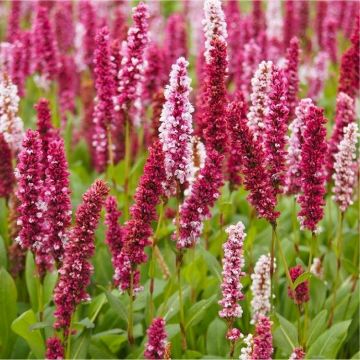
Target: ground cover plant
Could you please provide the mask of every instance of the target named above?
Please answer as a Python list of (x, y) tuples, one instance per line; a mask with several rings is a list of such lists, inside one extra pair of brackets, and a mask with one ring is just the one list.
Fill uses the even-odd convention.
[(0, 358), (61, 359), (177, 358), (304, 359), (359, 358), (359, 159), (358, 155), (359, 35), (359, 1), (350, 1), (152, 1), (0, 1)]

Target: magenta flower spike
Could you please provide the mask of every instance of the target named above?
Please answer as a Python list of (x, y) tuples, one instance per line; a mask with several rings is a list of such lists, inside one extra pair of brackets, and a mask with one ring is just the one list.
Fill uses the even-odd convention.
[(25, 91), (24, 87), (25, 83), (24, 62), (25, 61), (24, 45), (21, 38), (21, 32), (16, 40), (15, 39), (11, 47), (11, 60), (9, 64), (9, 73), (13, 82), (17, 87), (19, 96), (22, 97), (25, 95)]
[(325, 180), (326, 180), (324, 164), (327, 150), (326, 137), (326, 131), (325, 124), (327, 120), (324, 116), (324, 110), (312, 105), (309, 108), (305, 122), (305, 126), (303, 136), (304, 139), (301, 151), (301, 159), (300, 163), (301, 179), (302, 194), (298, 197), (298, 201), (301, 206), (301, 210), (298, 215), (302, 229), (306, 228), (312, 232), (316, 231), (318, 222), (322, 219), (324, 211)]
[(151, 324), (147, 331), (148, 341), (145, 346), (144, 357), (149, 360), (156, 359), (164, 359), (167, 341), (167, 336), (165, 328), (165, 320), (160, 317), (153, 319)]
[(268, 111), (265, 118), (265, 125), (264, 134), (266, 163), (268, 172), (273, 189), (275, 197), (279, 194), (282, 193), (285, 180), (285, 164), (287, 152), (285, 148), (286, 144), (287, 124), (288, 124), (289, 110), (287, 100), (287, 80), (282, 70), (274, 66), (272, 72), (269, 90), (268, 105)]
[(328, 3), (325, 1), (320, 1), (316, 3), (316, 14), (315, 29), (317, 40), (318, 46), (320, 49), (324, 49), (324, 20), (326, 19)]
[(290, 131), (290, 135), (288, 143), (288, 149), (286, 163), (287, 167), (287, 171), (285, 181), (285, 187), (284, 191), (289, 195), (294, 195), (300, 193), (301, 189), (301, 171), (300, 167), (301, 155), (301, 150), (303, 142), (303, 135), (305, 127), (305, 124), (309, 108), (313, 103), (311, 99), (302, 99), (299, 103), (295, 110), (296, 117), (289, 126)]
[(289, 360), (301, 360), (305, 359), (305, 355), (306, 355), (302, 347), (301, 346), (299, 347), (294, 348), (289, 358)]
[(351, 123), (355, 122), (356, 115), (355, 114), (355, 106), (354, 99), (345, 93), (341, 92), (337, 95), (335, 115), (335, 123), (333, 129), (332, 135), (328, 142), (327, 167), (327, 171), (328, 179), (330, 179), (334, 171), (333, 167), (334, 165), (335, 155), (338, 151), (338, 147), (344, 135), (344, 129)]
[(105, 219), (105, 223), (107, 227), (105, 243), (106, 242), (109, 248), (111, 254), (113, 269), (114, 267), (114, 279), (117, 283), (117, 274), (119, 274), (121, 268), (121, 264), (118, 260), (121, 250), (123, 246), (124, 236), (125, 236), (123, 227), (120, 227), (119, 220), (121, 213), (118, 209), (116, 198), (112, 196), (109, 196), (105, 203), (106, 214)]
[(337, 40), (337, 21), (335, 17), (330, 14), (329, 14), (324, 21), (324, 48), (327, 53), (328, 53), (330, 58), (333, 63), (337, 63), (337, 51), (338, 47)]
[(118, 95), (115, 110), (119, 111), (121, 109), (129, 110), (130, 103), (134, 102), (139, 96), (139, 92), (143, 79), (145, 55), (145, 49), (148, 43), (148, 24), (149, 14), (147, 5), (141, 2), (138, 6), (133, 9), (133, 26), (129, 28), (128, 33), (127, 40), (123, 42), (121, 51), (122, 57), (121, 67), (118, 74), (119, 83), (118, 84)]
[(268, 221), (273, 224), (279, 215), (275, 210), (276, 200), (268, 172), (266, 168), (266, 160), (265, 155), (259, 140), (255, 139), (247, 124), (246, 114), (242, 113), (242, 108), (237, 102), (231, 102), (228, 107), (227, 118), (228, 126), (233, 128), (237, 135), (237, 140), (243, 161), (242, 168), (242, 172), (244, 176), (244, 183), (245, 189), (250, 191), (247, 199), (256, 210), (259, 217), (264, 218)]
[(62, 0), (64, 1), (57, 2), (55, 12), (54, 14), (55, 30), (56, 37), (59, 50), (64, 54), (73, 47), (74, 43), (75, 35), (75, 30), (73, 18), (73, 3), (69, 0)]
[(122, 291), (129, 289), (130, 285), (131, 272), (133, 272), (133, 289), (138, 288), (139, 276), (138, 272), (134, 269), (137, 265), (146, 262), (147, 256), (145, 253), (145, 247), (150, 245), (150, 238), (153, 232), (151, 222), (157, 218), (156, 207), (160, 200), (160, 198), (163, 193), (163, 183), (166, 179), (166, 175), (164, 167), (164, 156), (160, 142), (156, 140), (150, 149), (149, 156), (145, 164), (144, 169), (134, 196), (135, 201), (130, 210), (131, 219), (125, 224), (124, 231), (123, 245), (118, 260), (122, 266), (119, 269), (115, 276), (116, 283)]
[(65, 350), (60, 339), (59, 338), (54, 336), (55, 337), (48, 338), (46, 344), (47, 350), (46, 348), (46, 353), (45, 358), (51, 360), (61, 360), (65, 358)]
[[(309, 288), (309, 283), (308, 279), (297, 286), (295, 290), (291, 290), (289, 286), (288, 289), (288, 295), (295, 303), (296, 304), (302, 304), (309, 301), (310, 297)], [(300, 264), (296, 266), (289, 269), (290, 275), (292, 282), (296, 282), (295, 281), (300, 275), (304, 273), (304, 271), (301, 265)]]
[(51, 142), (48, 145), (48, 151), (45, 155), (47, 160), (47, 165), (45, 169), (45, 176), (46, 174), (44, 193), (45, 201), (47, 205), (47, 220), (49, 224), (49, 244), (52, 250), (53, 256), (57, 263), (61, 263), (64, 251), (64, 246), (67, 240), (67, 232), (71, 222), (71, 215), (72, 211), (69, 184), (70, 186), (68, 165), (65, 154), (64, 143), (60, 137), (53, 137)]
[(48, 8), (40, 5), (38, 5), (34, 24), (33, 35), (35, 54), (36, 70), (39, 75), (38, 82), (39, 86), (48, 89), (50, 81), (55, 79), (58, 73), (59, 64), (58, 63), (58, 51), (54, 33), (50, 21)]
[(289, 110), (289, 114), (288, 119), (291, 121), (294, 115), (295, 108), (298, 102), (299, 80), (298, 72), (300, 57), (300, 52), (299, 41), (297, 37), (293, 37), (290, 41), (289, 47), (287, 48), (286, 55), (286, 62), (285, 66), (284, 71), (287, 81), (287, 92), (286, 94), (287, 98), (287, 102)]
[(266, 21), (267, 25), (266, 30), (266, 35), (268, 42), (268, 58), (272, 61), (277, 62), (279, 59), (282, 52), (283, 44), (283, 19), (281, 11), (281, 0), (274, 0), (267, 3), (266, 16)]
[(4, 136), (0, 131), (0, 155), (1, 153), (0, 162), (0, 197), (9, 198), (13, 188), (15, 181), (15, 179), (12, 164), (12, 157), (11, 150), (9, 146), (5, 140)]
[(104, 27), (98, 31), (96, 37), (96, 47), (94, 55), (94, 68), (96, 95), (94, 112), (93, 117), (94, 126), (93, 139), (93, 145), (95, 149), (95, 164), (97, 171), (101, 172), (104, 171), (109, 160), (109, 146), (108, 142), (109, 132), (111, 132), (115, 117), (114, 110), (113, 99), (115, 95), (115, 85), (111, 70), (109, 38), (109, 31), (107, 27)]
[(167, 74), (171, 69), (172, 65), (176, 62), (178, 58), (182, 57), (186, 58), (188, 53), (187, 48), (187, 39), (186, 24), (184, 16), (180, 13), (173, 13), (168, 17), (165, 29), (164, 40), (164, 49)]
[(292, 38), (297, 34), (298, 28), (298, 19), (296, 6), (296, 2), (292, 0), (285, 0), (284, 5), (285, 14), (284, 15), (284, 24), (283, 31), (284, 47), (285, 49), (289, 46)]
[(264, 316), (260, 316), (258, 321), (256, 325), (255, 334), (253, 338), (253, 347), (251, 355), (251, 359), (256, 360), (271, 360), (271, 356), (273, 352), (272, 338), (271, 327), (272, 323), (268, 317)]
[(245, 275), (243, 269), (245, 262), (243, 250), (244, 244), (244, 240), (246, 235), (244, 231), (244, 224), (240, 221), (235, 225), (231, 225), (225, 230), (228, 235), (228, 241), (223, 245), (224, 255), (222, 262), (223, 268), (222, 274), (223, 280), (221, 285), (222, 293), (222, 298), (219, 302), (219, 304), (222, 308), (219, 312), (219, 316), (233, 322), (237, 318), (241, 317), (243, 312), (241, 307), (238, 302), (244, 298), (242, 291), (242, 285), (240, 281), (241, 277)]
[(47, 204), (44, 200), (43, 165), (42, 163), (43, 159), (42, 144), (40, 136), (38, 132), (29, 129), (25, 134), (22, 145), (22, 149), (18, 157), (18, 163), (16, 171), (16, 176), (18, 181), (18, 185), (16, 194), (19, 200), (18, 213), (19, 213), (18, 224), (21, 228), (18, 236), (16, 240), (24, 249), (29, 249), (34, 253), (39, 277), (43, 278), (47, 270), (52, 269), (53, 261), (51, 254), (51, 248), (48, 237), (46, 219)]
[(357, 124), (353, 122), (346, 126), (343, 131), (344, 135), (338, 146), (338, 151), (334, 156), (335, 160), (334, 165), (334, 175), (333, 173), (334, 184), (333, 191), (334, 195), (333, 197), (341, 212), (345, 212), (348, 207), (353, 203), (353, 195), (354, 195), (358, 169), (356, 161), (356, 147), (359, 135)]
[(8, 17), (8, 22), (6, 34), (7, 41), (10, 43), (14, 42), (18, 37), (20, 32), (20, 23), (21, 19), (23, 2), (19, 0), (20, 1), (15, 1), (11, 2), (9, 18)]
[(328, 54), (323, 51), (318, 53), (314, 60), (313, 66), (310, 71), (308, 78), (309, 89), (308, 92), (308, 97), (315, 100), (319, 100), (318, 99), (322, 93), (324, 86), (326, 80), (328, 76), (329, 58)]
[(175, 184), (182, 185), (189, 181), (192, 171), (192, 160), (193, 154), (191, 142), (192, 134), (192, 116), (193, 108), (189, 100), (190, 93), (191, 89), (190, 84), (191, 80), (188, 76), (187, 71), (188, 62), (181, 56), (172, 67), (170, 75), (169, 84), (165, 90), (165, 101), (160, 119), (159, 136), (165, 158), (165, 168), (167, 180), (167, 184), (166, 188), (169, 188), (169, 195), (175, 191)]
[(76, 309), (76, 306), (83, 301), (89, 300), (89, 294), (85, 291), (90, 282), (90, 278), (92, 271), (92, 266), (89, 261), (95, 252), (94, 237), (95, 231), (98, 225), (101, 209), (109, 190), (106, 184), (101, 180), (96, 180), (83, 196), (83, 201), (79, 206), (76, 212), (75, 220), (75, 224), (69, 233), (69, 238), (66, 243), (64, 251), (63, 263), (59, 273), (59, 279), (54, 291), (54, 301), (56, 308), (54, 315), (56, 320), (54, 326), (55, 329), (63, 329), (66, 336), (69, 335), (69, 330), (71, 318)]

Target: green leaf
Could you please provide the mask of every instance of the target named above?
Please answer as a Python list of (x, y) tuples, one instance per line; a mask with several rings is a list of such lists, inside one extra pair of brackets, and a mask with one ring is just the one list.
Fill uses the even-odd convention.
[(91, 329), (89, 328), (94, 328), (95, 326), (95, 324), (87, 317), (78, 322), (75, 322), (75, 324), (83, 326), (86, 328)]
[(24, 338), (29, 346), (34, 355), (39, 359), (43, 359), (45, 350), (44, 342), (39, 329), (31, 331), (30, 327), (37, 322), (35, 314), (32, 309), (30, 309), (22, 314), (16, 319), (13, 322), (11, 327), (14, 332)]
[(210, 253), (210, 252), (206, 250), (201, 246), (200, 245), (197, 249), (199, 252), (203, 257), (207, 265), (209, 270), (214, 274), (220, 283), (222, 279), (221, 271), (221, 267), (218, 261), (215, 256)]
[(317, 314), (315, 318), (311, 321), (310, 330), (307, 338), (307, 342), (306, 343), (308, 349), (312, 344), (323, 332), (326, 328), (327, 312), (328, 314), (327, 310), (323, 310), (318, 314)]
[(0, 267), (4, 267), (6, 270), (7, 266), (7, 258), (6, 253), (7, 255), (6, 248), (4, 240), (0, 234)]
[(302, 283), (304, 282), (312, 277), (312, 273), (309, 272), (305, 272), (303, 273), (297, 278), (293, 284), (294, 288), (294, 290)]
[(224, 340), (227, 329), (226, 324), (218, 318), (214, 319), (208, 327), (207, 336), (206, 347), (208, 355), (217, 356), (224, 356), (227, 352), (227, 344)]
[(275, 341), (282, 350), (288, 354), (290, 354), (294, 348), (298, 345), (298, 332), (295, 326), (290, 322), (279, 314), (277, 312), (276, 316), (279, 322), (279, 326), (276, 330), (274, 335)]
[(185, 328), (188, 329), (189, 327), (194, 326), (200, 322), (204, 317), (204, 314), (207, 309), (213, 304), (216, 298), (216, 295), (214, 295), (208, 299), (201, 300), (194, 304), (190, 309), (187, 317), (185, 323), (186, 323)]
[(334, 325), (329, 329), (322, 334), (312, 345), (309, 349), (307, 356), (309, 358), (316, 358), (320, 357), (325, 358), (332, 359), (336, 358), (336, 356), (342, 344), (346, 337), (347, 331), (351, 321), (344, 321)]
[(357, 352), (357, 353), (353, 355), (351, 359), (360, 359), (360, 351)]
[(120, 317), (122, 319), (127, 323), (128, 319), (127, 318), (127, 310), (125, 306), (120, 299), (108, 291), (104, 289), (105, 290), (105, 294), (110, 305), (117, 313)]
[(310, 311), (313, 316), (323, 309), (327, 291), (327, 289), (323, 281), (318, 278), (314, 276), (313, 276), (310, 282), (310, 298), (311, 300), (309, 304)]
[(17, 298), (17, 292), (15, 284), (11, 276), (7, 272), (3, 267), (0, 270), (0, 336), (0, 352), (1, 358), (6, 358), (10, 356), (14, 340), (14, 335), (11, 330), (11, 325), (13, 321), (16, 317), (17, 308), (16, 304)]
[(102, 293), (92, 299), (90, 304), (89, 307), (88, 315), (91, 322), (94, 322), (95, 321), (97, 316), (101, 310), (103, 306), (106, 302), (107, 301), (106, 296), (104, 293)]
[(89, 348), (89, 353), (92, 359), (117, 359), (117, 357), (108, 350), (106, 346), (99, 342), (91, 342)]
[(43, 293), (44, 299), (44, 303), (45, 305), (49, 303), (51, 300), (53, 295), (53, 291), (57, 281), (58, 275), (57, 276), (57, 271), (53, 271), (53, 272), (48, 273), (45, 275), (44, 282), (43, 290), (44, 294)]
[(80, 335), (73, 341), (72, 340), (71, 349), (71, 359), (85, 359), (87, 355), (88, 350), (90, 341), (90, 335), (89, 331), (85, 331)]
[(38, 293), (37, 288), (38, 290), (38, 278), (35, 273), (35, 265), (33, 255), (30, 251), (28, 251), (26, 257), (25, 273), (26, 285), (30, 299), (30, 301), (32, 308), (36, 313), (38, 309)]
[(32, 331), (34, 330), (47, 328), (48, 327), (52, 327), (52, 324), (49, 322), (44, 321), (42, 322), (37, 322), (31, 325), (29, 329)]

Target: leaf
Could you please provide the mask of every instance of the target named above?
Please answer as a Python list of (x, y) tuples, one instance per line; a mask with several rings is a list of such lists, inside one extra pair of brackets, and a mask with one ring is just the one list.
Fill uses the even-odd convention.
[(306, 343), (308, 349), (312, 344), (323, 332), (326, 328), (326, 324), (327, 316), (328, 313), (327, 310), (323, 310), (318, 314), (317, 314), (315, 318), (311, 321), (310, 327), (310, 331), (307, 337), (307, 341)]
[(351, 322), (350, 320), (348, 321), (344, 321), (336, 324), (322, 334), (311, 346), (308, 351), (307, 358), (315, 358), (319, 357), (332, 359), (336, 358), (336, 356), (340, 348), (343, 341), (345, 340), (348, 328)]
[(190, 308), (189, 313), (189, 314), (186, 319), (185, 324), (185, 328), (187, 329), (192, 326), (194, 326), (200, 322), (204, 317), (204, 313), (208, 308), (214, 302), (216, 298), (216, 295), (214, 295), (208, 299), (201, 300), (196, 303)]
[(1, 358), (6, 358), (10, 356), (14, 340), (14, 335), (11, 331), (11, 325), (13, 321), (16, 317), (17, 308), (16, 304), (17, 298), (17, 292), (16, 287), (14, 281), (8, 272), (2, 267), (0, 270), (0, 336), (0, 352)]
[(36, 330), (39, 329), (43, 329), (48, 327), (52, 327), (52, 324), (49, 322), (44, 321), (42, 322), (37, 322), (31, 325), (29, 329), (30, 329), (30, 331)]
[(30, 299), (30, 301), (32, 308), (36, 313), (38, 309), (38, 299), (37, 290), (38, 286), (37, 285), (38, 279), (35, 274), (35, 267), (33, 255), (30, 251), (28, 251), (26, 257), (25, 273), (26, 285)]
[(88, 329), (94, 328), (95, 326), (95, 324), (87, 317), (78, 322), (75, 322), (75, 324), (83, 326)]
[(293, 284), (294, 288), (294, 290), (302, 283), (304, 282), (312, 277), (312, 273), (309, 272), (305, 272), (303, 273), (297, 278)]
[(86, 358), (89, 346), (90, 339), (90, 335), (89, 331), (84, 331), (84, 332), (73, 341), (72, 340), (71, 349), (71, 359), (84, 359)]
[(206, 349), (208, 354), (214, 356), (224, 356), (227, 352), (227, 344), (224, 340), (227, 329), (226, 324), (218, 318), (214, 319), (208, 327), (206, 343)]
[(199, 252), (203, 257), (207, 265), (209, 270), (214, 274), (220, 283), (222, 279), (221, 271), (221, 267), (218, 261), (215, 256), (210, 253), (210, 252), (206, 250), (201, 246), (199, 246), (198, 249)]
[(276, 316), (279, 322), (279, 326), (275, 333), (275, 341), (282, 350), (287, 353), (290, 354), (294, 348), (298, 345), (298, 332), (295, 326), (290, 322), (279, 314), (277, 312)]
[(122, 319), (127, 323), (128, 319), (127, 318), (127, 310), (121, 300), (108, 291), (103, 288), (105, 292), (105, 294), (110, 305), (117, 313), (120, 317)]
[(351, 359), (360, 359), (360, 351), (357, 352), (357, 353), (353, 355)]
[(88, 315), (90, 320), (93, 322), (95, 321), (97, 316), (101, 310), (103, 306), (106, 302), (107, 301), (106, 296), (104, 293), (102, 293), (100, 294), (91, 300), (91, 302), (89, 306)]
[(89, 348), (89, 353), (92, 359), (117, 359), (117, 357), (108, 350), (107, 347), (99, 342), (91, 342)]
[(6, 270), (7, 266), (7, 258), (6, 254), (7, 254), (4, 240), (0, 234), (0, 267), (4, 267)]
[(310, 285), (310, 298), (311, 300), (309, 304), (310, 311), (313, 316), (323, 309), (327, 290), (325, 285), (322, 280), (314, 276), (311, 280)]
[(34, 311), (31, 309), (22, 314), (16, 319), (13, 322), (11, 327), (14, 332), (24, 338), (29, 346), (34, 355), (39, 359), (43, 359), (45, 350), (44, 342), (39, 329), (31, 331), (30, 328), (33, 324), (37, 323), (36, 317)]
[(57, 271), (52, 271), (54, 272), (47, 273), (44, 279), (44, 284), (43, 288), (44, 293), (43, 295), (44, 303), (45, 305), (49, 303), (51, 300), (53, 295), (53, 291), (57, 281), (58, 277)]

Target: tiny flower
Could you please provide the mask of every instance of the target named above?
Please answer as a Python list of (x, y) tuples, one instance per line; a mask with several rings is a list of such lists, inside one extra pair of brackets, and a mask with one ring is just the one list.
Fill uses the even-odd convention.
[(8, 198), (11, 194), (15, 180), (12, 164), (12, 156), (11, 151), (9, 146), (5, 140), (4, 136), (0, 131), (0, 152), (1, 156), (0, 159), (0, 197)]
[(273, 352), (272, 338), (271, 327), (272, 323), (267, 316), (260, 316), (256, 325), (255, 333), (253, 337), (253, 348), (251, 356), (251, 359), (256, 360), (271, 360), (271, 356)]
[(227, 339), (232, 342), (236, 342), (241, 336), (242, 335), (239, 329), (235, 328), (232, 328), (227, 332), (226, 337)]
[(167, 335), (165, 329), (165, 320), (159, 317), (153, 319), (151, 324), (147, 331), (148, 341), (145, 346), (144, 357), (149, 360), (156, 359), (162, 359), (164, 358), (167, 342)]
[(50, 337), (52, 338), (48, 338), (46, 344), (47, 348), (45, 358), (51, 360), (60, 360), (64, 359), (65, 355), (65, 351), (60, 339), (57, 337)]
[(310, 272), (321, 279), (323, 276), (323, 266), (320, 258), (315, 257), (313, 260), (313, 264), (312, 262), (310, 269)]
[(224, 253), (224, 257), (222, 261), (223, 267), (222, 275), (223, 279), (221, 286), (222, 292), (222, 299), (218, 302), (222, 309), (219, 313), (219, 316), (226, 319), (231, 320), (235, 318), (240, 318), (242, 315), (242, 309), (238, 302), (244, 298), (244, 296), (241, 291), (243, 287), (239, 279), (246, 274), (243, 271), (244, 264), (243, 243), (246, 235), (244, 231), (244, 226), (242, 222), (240, 222), (235, 225), (231, 225), (225, 230), (228, 235), (228, 241), (223, 245)]
[(243, 339), (245, 346), (241, 348), (241, 352), (239, 358), (241, 360), (247, 360), (251, 359), (251, 355), (253, 350), (253, 335), (251, 334), (249, 334)]
[(289, 360), (302, 360), (304, 359), (306, 354), (305, 353), (302, 347), (297, 347), (295, 348), (294, 348), (292, 353), (291, 354), (289, 358)]
[[(294, 291), (289, 287), (288, 288), (288, 296), (292, 299), (294, 300), (295, 304), (302, 304), (309, 301), (310, 297), (309, 290), (309, 284), (308, 280), (305, 280), (305, 281), (298, 285)], [(289, 269), (291, 279), (293, 283), (294, 283), (297, 278), (302, 274), (305, 272), (300, 264), (299, 265)]]
[(307, 96), (312, 99), (317, 100), (321, 96), (325, 82), (328, 77), (329, 57), (326, 52), (320, 51), (316, 56), (314, 60), (314, 64), (307, 74), (309, 87), (308, 94)]
[(338, 152), (334, 155), (335, 159), (334, 168), (335, 171), (333, 175), (334, 183), (333, 191), (334, 195), (333, 197), (341, 212), (345, 212), (348, 207), (353, 203), (353, 195), (357, 177), (356, 160), (356, 147), (359, 135), (357, 123), (351, 123), (344, 128), (344, 135), (338, 147)]

